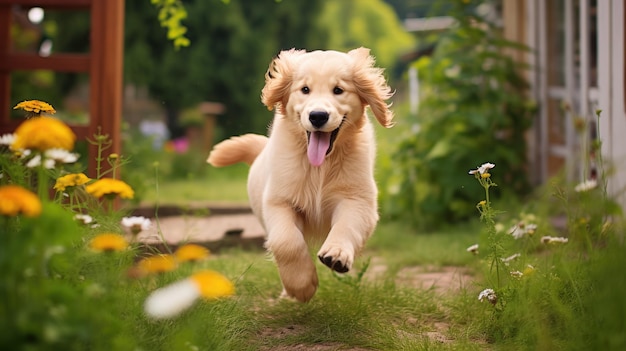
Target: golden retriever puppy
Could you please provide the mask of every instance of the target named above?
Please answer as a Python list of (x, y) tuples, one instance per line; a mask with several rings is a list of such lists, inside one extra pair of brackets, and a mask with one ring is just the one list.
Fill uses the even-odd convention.
[(373, 128), (366, 113), (366, 106), (370, 107), (375, 117), (382, 126), (391, 128), (393, 115), (386, 101), (393, 95), (383, 76), (383, 70), (374, 66), (374, 59), (365, 47), (348, 52), (291, 50), (280, 52), (268, 69), (262, 94), (262, 101), (270, 110), (277, 109), (268, 137), (251, 134), (231, 138), (216, 145), (209, 156), (208, 163), (217, 167), (243, 162), (250, 164), (248, 191), (252, 210), (262, 223), (267, 233), (266, 246), (275, 259), (284, 289), (283, 294), (305, 303), (313, 297), (318, 285), (317, 271), (309, 250), (309, 244), (322, 244), (317, 255), (322, 263), (340, 273), (349, 271), (356, 255), (371, 235), (378, 220), (377, 205), (377, 190), (373, 175), (375, 148)]

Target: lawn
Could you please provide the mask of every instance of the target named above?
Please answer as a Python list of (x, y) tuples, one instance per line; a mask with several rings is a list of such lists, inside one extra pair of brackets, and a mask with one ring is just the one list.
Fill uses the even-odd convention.
[(201, 176), (185, 179), (169, 179), (161, 180), (148, 188), (142, 199), (142, 205), (152, 205), (158, 203), (164, 205), (173, 205), (186, 206), (211, 203), (240, 203), (244, 204), (248, 202), (246, 185), (248, 166), (241, 164), (223, 168), (214, 168), (206, 164), (207, 172)]

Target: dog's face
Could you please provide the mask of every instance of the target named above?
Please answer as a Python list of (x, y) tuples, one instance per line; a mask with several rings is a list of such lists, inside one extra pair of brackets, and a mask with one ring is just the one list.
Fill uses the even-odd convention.
[(392, 95), (384, 79), (381, 69), (373, 67), (373, 60), (368, 49), (361, 48), (345, 53), (333, 51), (283, 51), (273, 62), (268, 71), (262, 98), (267, 107), (271, 109), (276, 106), (281, 114), (301, 128), (307, 139), (307, 153), (310, 163), (314, 166), (320, 166), (328, 154), (332, 153), (335, 142), (342, 135), (341, 130), (350, 126), (360, 127), (363, 123), (365, 106), (370, 105), (378, 121), (386, 127), (391, 126), (392, 115), (385, 101)]

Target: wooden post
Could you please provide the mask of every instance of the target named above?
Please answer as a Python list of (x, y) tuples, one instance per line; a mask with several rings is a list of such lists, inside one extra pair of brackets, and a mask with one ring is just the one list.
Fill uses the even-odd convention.
[(204, 117), (204, 123), (202, 129), (202, 136), (201, 151), (208, 153), (211, 149), (213, 145), (214, 139), (214, 135), (216, 123), (217, 115), (223, 114), (225, 109), (224, 105), (219, 103), (211, 102), (204, 102), (199, 105), (198, 109)]
[[(87, 72), (90, 77), (89, 126), (70, 125), (80, 140), (91, 138), (98, 132), (109, 137), (112, 143), (104, 156), (121, 151), (120, 135), (122, 103), (124, 0), (0, 0), (0, 133), (12, 132), (20, 122), (9, 119), (11, 89), (10, 84), (11, 72), (15, 70), (29, 70), (46, 69), (61, 72)], [(86, 54), (54, 53), (50, 56), (43, 57), (33, 53), (12, 53), (10, 30), (12, 22), (12, 9), (16, 4), (23, 7), (41, 6), (47, 9), (65, 9), (90, 11), (91, 22), (90, 35), (90, 52)], [(92, 177), (96, 177), (96, 165), (97, 147), (90, 145), (88, 157), (89, 161), (87, 173)], [(108, 163), (104, 159), (103, 166), (108, 170)]]
[[(11, 73), (8, 67), (0, 67), (0, 126), (3, 126), (8, 123), (9, 119), (10, 103), (10, 75)], [(10, 29), (12, 21), (11, 10), (11, 6), (7, 5), (0, 5), (0, 60), (7, 56), (11, 47), (11, 42)], [(0, 129), (1, 134), (7, 131), (1, 130)]]
[[(111, 153), (121, 153), (120, 131), (121, 127), (123, 62), (124, 0), (94, 0), (91, 9), (90, 96), (90, 117), (88, 137), (92, 139), (95, 134), (109, 135), (111, 146), (105, 153), (102, 161), (103, 171), (110, 169), (106, 157)], [(89, 145), (89, 168), (88, 172), (91, 177), (96, 177), (96, 167), (97, 145)]]

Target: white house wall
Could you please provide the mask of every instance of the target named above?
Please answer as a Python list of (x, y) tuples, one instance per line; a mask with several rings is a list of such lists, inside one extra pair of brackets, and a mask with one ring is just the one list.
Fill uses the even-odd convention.
[(626, 116), (624, 100), (625, 95), (624, 88), (624, 0), (607, 0), (598, 2), (598, 34), (599, 104), (598, 108), (602, 110), (600, 121), (600, 136), (603, 142), (602, 153), (609, 162), (609, 168), (612, 174), (608, 180), (608, 189), (611, 194), (617, 196), (624, 209), (626, 209), (626, 160)]

